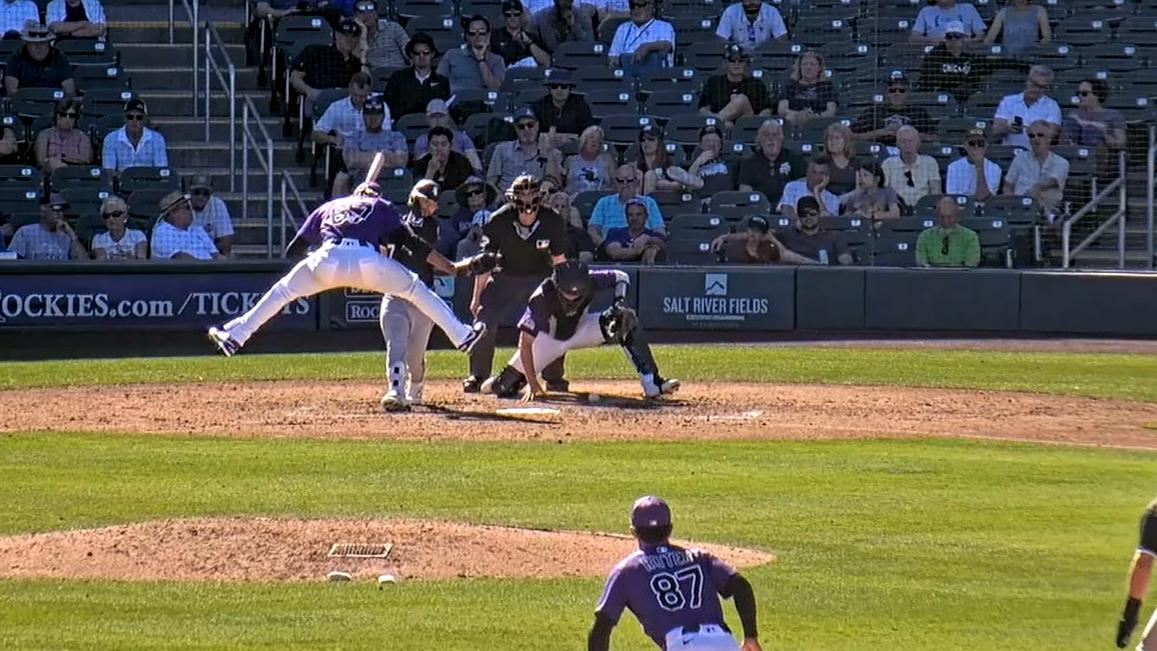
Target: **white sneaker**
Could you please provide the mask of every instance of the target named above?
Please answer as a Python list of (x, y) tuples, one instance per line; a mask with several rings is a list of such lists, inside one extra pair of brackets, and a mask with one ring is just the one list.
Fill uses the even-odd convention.
[(391, 390), (381, 397), (381, 405), (384, 411), (389, 412), (401, 412), (408, 411), (412, 408), (405, 398), (395, 391)]
[(218, 348), (221, 353), (227, 357), (234, 355), (242, 347), (224, 330), (215, 326), (209, 328), (207, 332), (208, 337)]
[(659, 381), (661, 393), (664, 395), (671, 395), (677, 392), (681, 386), (679, 379), (667, 379)]
[(411, 405), (418, 405), (422, 404), (423, 385), (420, 383), (413, 383), (411, 382), (407, 390), (406, 401)]
[(458, 346), (458, 350), (462, 352), (469, 353), (486, 332), (487, 328), (486, 324), (482, 322), (475, 322), (471, 327), (471, 332), (465, 341)]

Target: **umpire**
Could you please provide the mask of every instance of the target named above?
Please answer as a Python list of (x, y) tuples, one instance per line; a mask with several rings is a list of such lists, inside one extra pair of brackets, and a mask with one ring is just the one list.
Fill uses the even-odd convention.
[[(476, 275), (470, 307), (476, 320), (486, 323), (487, 329), (469, 355), (470, 374), (463, 383), (464, 393), (480, 392), (482, 382), (491, 375), (498, 325), (504, 319), (517, 319), (532, 293), (551, 272), (554, 265), (564, 262), (568, 244), (565, 220), (555, 212), (542, 206), (543, 200), (540, 180), (529, 174), (522, 174), (513, 181), (506, 195), (507, 203), (494, 212), (483, 227), (482, 250), (501, 255), (500, 268), (491, 273)], [(544, 369), (542, 374), (549, 391), (566, 392), (570, 385), (563, 377), (563, 357)]]
[[(1157, 552), (1157, 500), (1153, 500), (1148, 506), (1140, 521), (1140, 540), (1133, 557), (1128, 580), (1128, 597), (1118, 627), (1116, 643), (1118, 648), (1125, 648), (1137, 623), (1143, 599), (1147, 591), (1149, 579)], [(1157, 651), (1157, 635), (1154, 631), (1157, 615), (1156, 611), (1142, 634), (1142, 638), (1137, 647), (1138, 651)]]

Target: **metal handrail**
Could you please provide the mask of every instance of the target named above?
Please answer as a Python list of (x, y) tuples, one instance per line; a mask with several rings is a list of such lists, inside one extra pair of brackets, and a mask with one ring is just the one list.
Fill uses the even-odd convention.
[[(214, 73), (227, 95), (229, 110), (229, 166), (230, 170), (229, 189), (232, 193), (235, 188), (236, 162), (236, 68), (231, 59), (218, 31), (213, 23), (205, 21), (205, 51), (204, 120), (205, 143), (211, 141), (210, 126), (212, 89), (210, 72)], [(224, 73), (222, 67), (214, 57), (214, 44), (219, 52), (225, 67)]]
[[(1086, 248), (1114, 224), (1118, 226), (1118, 268), (1125, 268), (1126, 220), (1127, 205), (1126, 154), (1123, 150), (1119, 154), (1119, 173), (1117, 179), (1108, 185), (1087, 204), (1062, 224), (1062, 267), (1066, 269), (1070, 267), (1072, 258)], [(1118, 192), (1119, 208), (1107, 221), (1074, 247), (1070, 249), (1072, 226), (1088, 215), (1092, 214), (1100, 203), (1108, 198), (1114, 192)]]
[[(242, 133), (242, 144), (241, 148), (242, 158), (242, 220), (247, 220), (249, 209), (249, 177), (250, 173), (249, 154), (251, 144), (266, 178), (267, 257), (273, 258), (273, 162), (273, 142), (251, 97), (244, 95)], [(254, 119), (261, 137), (260, 141), (252, 128), (251, 119)]]
[(289, 204), (289, 195), (287, 191), (291, 192), (304, 221), (309, 212), (308, 208), (288, 171), (284, 170), (281, 172), (280, 213), (280, 245), (282, 258), (287, 257), (286, 225), (291, 224), (295, 230), (301, 228), (298, 220), (294, 218), (294, 214)]
[(1155, 264), (1154, 217), (1155, 187), (1155, 181), (1154, 177), (1157, 172), (1157, 126), (1150, 125), (1148, 131), (1147, 168), (1147, 183), (1146, 211), (1147, 227), (1146, 236), (1147, 264), (1148, 268), (1153, 269)]
[[(199, 72), (198, 54), (199, 50), (199, 0), (180, 0), (185, 8), (192, 34), (193, 67), (192, 88), (194, 101), (192, 111), (193, 117), (197, 117), (198, 106), (196, 100), (198, 96)], [(175, 0), (169, 0), (168, 15), (169, 44), (175, 44)]]

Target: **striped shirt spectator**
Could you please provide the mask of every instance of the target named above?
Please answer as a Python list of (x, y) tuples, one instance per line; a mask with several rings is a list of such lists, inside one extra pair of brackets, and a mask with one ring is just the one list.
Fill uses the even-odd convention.
[(174, 191), (160, 201), (161, 216), (153, 230), (151, 244), (151, 258), (156, 259), (191, 258), (201, 260), (208, 260), (220, 258), (220, 254), (207, 232), (201, 227), (193, 223), (193, 216), (188, 196)]
[(0, 0), (0, 36), (5, 36), (12, 32), (19, 33), (24, 30), (27, 22), (39, 23), (40, 18), (38, 5), (29, 0)]
[(140, 98), (127, 101), (125, 108), (125, 125), (109, 133), (104, 139), (102, 149), (102, 168), (120, 172), (131, 167), (152, 167), (165, 168), (169, 167), (165, 138), (160, 133), (144, 125), (147, 115), (145, 103)]

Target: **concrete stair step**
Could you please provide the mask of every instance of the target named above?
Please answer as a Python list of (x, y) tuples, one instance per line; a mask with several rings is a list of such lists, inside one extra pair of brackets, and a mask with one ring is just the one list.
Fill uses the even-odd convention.
[[(109, 40), (120, 48), (120, 44), (139, 43), (151, 43), (169, 45), (168, 21), (118, 21), (114, 20), (109, 23)], [(244, 27), (238, 22), (219, 22), (215, 21), (215, 25), (223, 40), (229, 43), (243, 43), (245, 34)], [(174, 43), (192, 44), (191, 30), (187, 20), (177, 20), (174, 26)], [(184, 17), (184, 8), (178, 7), (177, 16)], [(242, 61), (235, 61), (238, 65)]]
[[(228, 192), (231, 175), (227, 165), (222, 167), (195, 167), (187, 169), (177, 169), (186, 179), (196, 175), (204, 175), (208, 177), (213, 188), (218, 192)], [(274, 195), (279, 201), (281, 182), (281, 175), (284, 170), (293, 180), (299, 192), (305, 198), (307, 192), (313, 192), (318, 190), (309, 187), (309, 169), (297, 167), (285, 167), (281, 169), (275, 169), (274, 180)], [(250, 193), (264, 193), (266, 185), (266, 177), (264, 172), (251, 169), (248, 175)], [(239, 167), (234, 178), (234, 192), (241, 192), (243, 174)]]
[[(139, 42), (116, 41), (117, 47), (121, 54), (122, 65), (134, 67), (163, 67), (192, 66), (194, 50), (191, 42), (169, 44), (166, 37), (163, 42)], [(240, 67), (245, 63), (245, 46), (239, 38), (238, 40), (225, 46), (234, 65)], [(197, 53), (198, 57), (204, 57), (202, 44)]]
[[(131, 77), (133, 89), (139, 92), (153, 89), (166, 90), (177, 88), (192, 88), (193, 74), (190, 65), (157, 67), (153, 66), (142, 66), (134, 61), (133, 66), (124, 68), (126, 74)], [(236, 90), (241, 91), (259, 91), (256, 68), (237, 68), (236, 73)], [(215, 74), (210, 73), (211, 89), (214, 94), (223, 94), (224, 92)], [(204, 84), (204, 68), (198, 72), (198, 84)]]
[[(194, 99), (189, 89), (184, 90), (142, 90), (138, 94), (148, 105), (150, 114), (158, 116), (193, 116)], [(264, 116), (268, 116), (268, 93), (255, 91), (238, 91), (238, 98), (248, 96), (252, 98), (257, 109)], [(229, 106), (228, 98), (221, 94), (215, 94), (210, 99), (210, 112), (212, 116), (228, 116)], [(279, 137), (280, 130), (269, 134), (274, 137)], [(198, 111), (203, 110), (203, 98), (199, 103)], [(241, 115), (240, 98), (237, 115)]]
[[(204, 121), (202, 117), (159, 116), (150, 118), (151, 125), (163, 133), (168, 141), (198, 141), (204, 139)], [(215, 116), (210, 118), (210, 142), (228, 142), (229, 134), (229, 121), (227, 116)], [(272, 136), (280, 134), (281, 120), (277, 118), (262, 118), (263, 123)], [(236, 137), (240, 139), (241, 129), (239, 123), (236, 129)]]
[[(197, 167), (228, 167), (230, 162), (229, 144), (226, 142), (171, 141), (167, 142), (170, 165), (179, 170)], [(296, 143), (276, 140), (273, 144), (274, 169), (276, 173), (284, 168), (296, 165), (295, 158)], [(242, 154), (239, 146), (235, 152), (237, 162), (240, 163)]]

